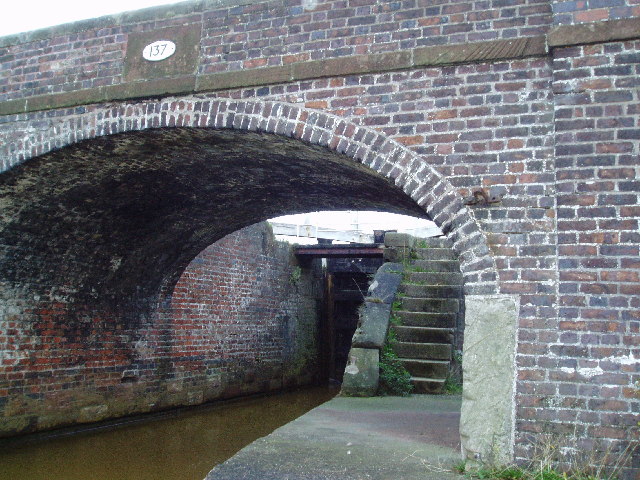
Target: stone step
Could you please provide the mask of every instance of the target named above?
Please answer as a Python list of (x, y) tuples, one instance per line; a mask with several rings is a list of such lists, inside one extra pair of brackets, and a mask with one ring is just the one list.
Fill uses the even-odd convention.
[(396, 337), (399, 342), (439, 344), (452, 343), (453, 337), (453, 328), (436, 328), (426, 327), (404, 326), (393, 326), (392, 328), (396, 335)]
[(384, 260), (388, 262), (398, 262), (402, 263), (406, 261), (421, 260), (458, 261), (455, 253), (450, 248), (415, 248), (393, 247), (385, 247), (383, 254)]
[(452, 285), (457, 286), (462, 285), (463, 281), (462, 273), (456, 272), (457, 273), (449, 272), (412, 272), (407, 275), (407, 279), (409, 283), (419, 283), (435, 285)]
[(450, 360), (452, 353), (452, 347), (450, 344), (428, 343), (398, 342), (394, 342), (393, 347), (394, 351), (400, 358), (413, 359), (436, 360)]
[(415, 270), (428, 272), (460, 272), (459, 262), (454, 260), (440, 260), (424, 259), (422, 260), (413, 260), (412, 265), (407, 268), (408, 272)]
[(389, 232), (385, 234), (384, 241), (384, 246), (388, 248), (390, 247), (395, 248), (413, 248), (416, 242), (416, 238), (406, 233)]
[(401, 361), (406, 369), (412, 377), (424, 377), (438, 379), (444, 379), (449, 375), (450, 361), (434, 360), (402, 359)]
[(444, 392), (444, 386), (445, 380), (436, 378), (412, 377), (411, 380), (414, 387), (413, 393), (420, 394), (436, 394)]
[(449, 248), (414, 248), (414, 255), (417, 259), (434, 260), (457, 260), (457, 257), (453, 250)]
[(427, 248), (450, 248), (451, 244), (446, 237), (430, 237), (426, 238), (420, 238), (416, 239), (416, 246), (421, 248), (426, 245)]
[(459, 310), (459, 299), (433, 298), (401, 297), (401, 308), (405, 311), (444, 313), (457, 313)]
[(416, 312), (398, 310), (393, 313), (399, 318), (401, 325), (406, 326), (414, 326), (440, 328), (451, 328), (455, 327), (457, 314), (453, 313)]
[(398, 290), (409, 297), (434, 298), (460, 298), (462, 294), (462, 286), (447, 285), (427, 285), (407, 283), (403, 283)]

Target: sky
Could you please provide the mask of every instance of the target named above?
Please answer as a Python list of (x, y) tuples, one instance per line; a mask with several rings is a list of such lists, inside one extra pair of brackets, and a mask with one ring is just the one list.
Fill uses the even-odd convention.
[(1, 9), (0, 20), (0, 36), (4, 36), (76, 21), (155, 6), (178, 3), (183, 3), (178, 0), (107, 0), (103, 1), (95, 0), (37, 0), (27, 1), (5, 0)]
[[(0, 36), (15, 34), (76, 21), (161, 5), (183, 3), (177, 0), (108, 0), (104, 1), (88, 0), (41, 0), (23, 1), (7, 0), (3, 6), (0, 16)], [(361, 230), (371, 232), (375, 229), (398, 229), (413, 228), (427, 225), (423, 222), (416, 219), (377, 212), (361, 213), (357, 216)], [(323, 226), (339, 229), (351, 229), (354, 216), (353, 212), (332, 213), (317, 213), (310, 216), (301, 215), (277, 220), (286, 223), (303, 224), (311, 221), (314, 225)]]
[(271, 220), (279, 222), (303, 225), (308, 223), (316, 226), (347, 230), (354, 229), (354, 224), (357, 224), (359, 230), (366, 232), (371, 232), (376, 229), (404, 229), (422, 227), (427, 227), (433, 224), (430, 221), (407, 216), (394, 214), (385, 212), (377, 212), (369, 211), (365, 212), (341, 211), (333, 211), (329, 212), (313, 212), (305, 214), (290, 215), (276, 218)]
[[(312, 212), (304, 214), (291, 215), (274, 218), (268, 221), (298, 225), (311, 225), (317, 227), (327, 227), (335, 230), (350, 231), (358, 231), (372, 235), (374, 230), (396, 230), (400, 232), (406, 232), (418, 236), (436, 236), (442, 233), (435, 227), (434, 223), (428, 220), (385, 212), (365, 211), (331, 211), (329, 212)], [(306, 240), (301, 238), (287, 237), (276, 234), (277, 239), (298, 243), (316, 243), (315, 239)]]

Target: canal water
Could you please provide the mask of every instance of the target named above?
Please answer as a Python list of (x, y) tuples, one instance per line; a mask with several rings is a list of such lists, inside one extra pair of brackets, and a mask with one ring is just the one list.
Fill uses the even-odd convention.
[(68, 435), (0, 442), (0, 480), (202, 480), (213, 467), (229, 458), (246, 445), (298, 417), (336, 395), (338, 390), (318, 387), (284, 393), (180, 410), (142, 420), (126, 421), (119, 425), (100, 429), (91, 429)]

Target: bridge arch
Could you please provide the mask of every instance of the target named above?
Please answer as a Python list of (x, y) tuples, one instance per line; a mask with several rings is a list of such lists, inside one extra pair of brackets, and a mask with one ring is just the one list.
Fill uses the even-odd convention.
[(45, 127), (28, 127), (20, 141), (7, 144), (1, 157), (5, 159), (3, 169), (7, 170), (36, 157), (91, 139), (125, 133), (160, 128), (186, 127), (191, 128), (228, 129), (238, 131), (270, 133), (299, 140), (326, 148), (350, 158), (389, 179), (419, 206), (446, 234), (460, 258), (467, 293), (497, 293), (497, 270), (484, 236), (470, 211), (464, 205), (460, 196), (446, 179), (414, 152), (377, 131), (353, 124), (336, 116), (284, 103), (228, 100), (187, 97), (108, 106), (81, 107), (79, 112), (58, 111), (49, 119), (42, 122)]
[[(148, 318), (196, 254), (215, 241), (239, 228), (276, 215), (314, 209), (377, 209), (428, 216), (446, 233), (459, 257), (468, 298), (499, 294), (498, 271), (481, 229), (455, 188), (419, 155), (377, 131), (351, 123), (339, 117), (285, 103), (223, 100), (204, 96), (173, 98), (42, 113), (42, 122), (24, 126), (24, 137), (4, 147), (5, 173), (0, 176), (0, 193), (6, 199), (1, 237), (8, 260), (0, 270), (6, 284), (7, 306), (17, 312), (26, 308), (10, 301), (26, 297), (37, 298), (40, 317), (51, 318), (71, 299), (81, 298), (80, 305), (99, 304), (98, 320), (105, 323), (118, 316), (126, 323), (139, 324), (141, 316)], [(295, 176), (304, 177), (296, 168), (313, 168), (313, 176), (305, 185), (312, 193), (299, 189), (295, 198), (301, 210), (292, 210), (290, 198), (279, 198), (260, 184), (260, 178), (279, 177), (283, 188), (290, 187)], [(237, 220), (218, 221), (216, 229), (203, 225), (213, 217), (206, 203), (198, 199), (219, 200), (227, 209), (240, 208)], [(504, 399), (508, 405), (500, 434), (513, 435), (511, 385), (508, 381)], [(120, 244), (134, 251), (128, 259), (114, 251), (101, 248), (119, 234)], [(89, 227), (71, 235), (63, 229), (67, 214)], [(70, 314), (80, 326), (82, 317), (95, 316), (97, 312), (75, 306)], [(93, 178), (100, 168), (96, 161), (108, 162), (118, 158), (125, 159)], [(115, 223), (106, 222), (98, 213), (108, 208), (120, 216)], [(37, 178), (57, 175), (62, 184), (37, 185)], [(49, 290), (32, 291), (19, 280), (26, 277), (39, 288), (49, 284)], [(29, 209), (11, 199), (11, 192), (18, 192), (22, 199), (32, 203)], [(470, 452), (484, 447), (474, 447), (475, 430), (465, 435)], [(266, 149), (268, 159), (260, 159), (261, 153), (250, 148), (255, 143)], [(176, 242), (181, 242), (180, 255), (172, 257), (165, 253), (175, 249)], [(244, 183), (238, 172), (250, 173), (251, 181)], [(242, 193), (232, 198), (224, 196), (234, 189)], [(51, 255), (59, 259), (56, 265), (46, 264)], [(149, 222), (154, 223), (142, 236), (137, 228), (145, 229)], [(171, 218), (171, 212), (182, 209), (184, 214)], [(506, 448), (513, 447), (513, 437), (508, 437)], [(513, 374), (513, 357), (506, 361)], [(226, 166), (219, 163), (225, 158), (233, 158)], [(30, 258), (42, 254), (40, 264)], [(134, 243), (138, 237), (146, 241), (144, 245)], [(492, 315), (482, 312), (482, 322)], [(82, 165), (82, 175), (74, 169)]]

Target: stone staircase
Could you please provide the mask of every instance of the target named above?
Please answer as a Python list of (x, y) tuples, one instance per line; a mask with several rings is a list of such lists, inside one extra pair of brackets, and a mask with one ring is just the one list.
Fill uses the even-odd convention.
[(400, 309), (394, 311), (401, 324), (392, 326), (398, 341), (394, 345), (395, 351), (411, 375), (415, 393), (441, 393), (451, 365), (456, 326), (462, 297), (462, 276), (458, 262), (445, 238), (431, 238), (417, 241), (411, 252), (404, 278), (399, 290)]

